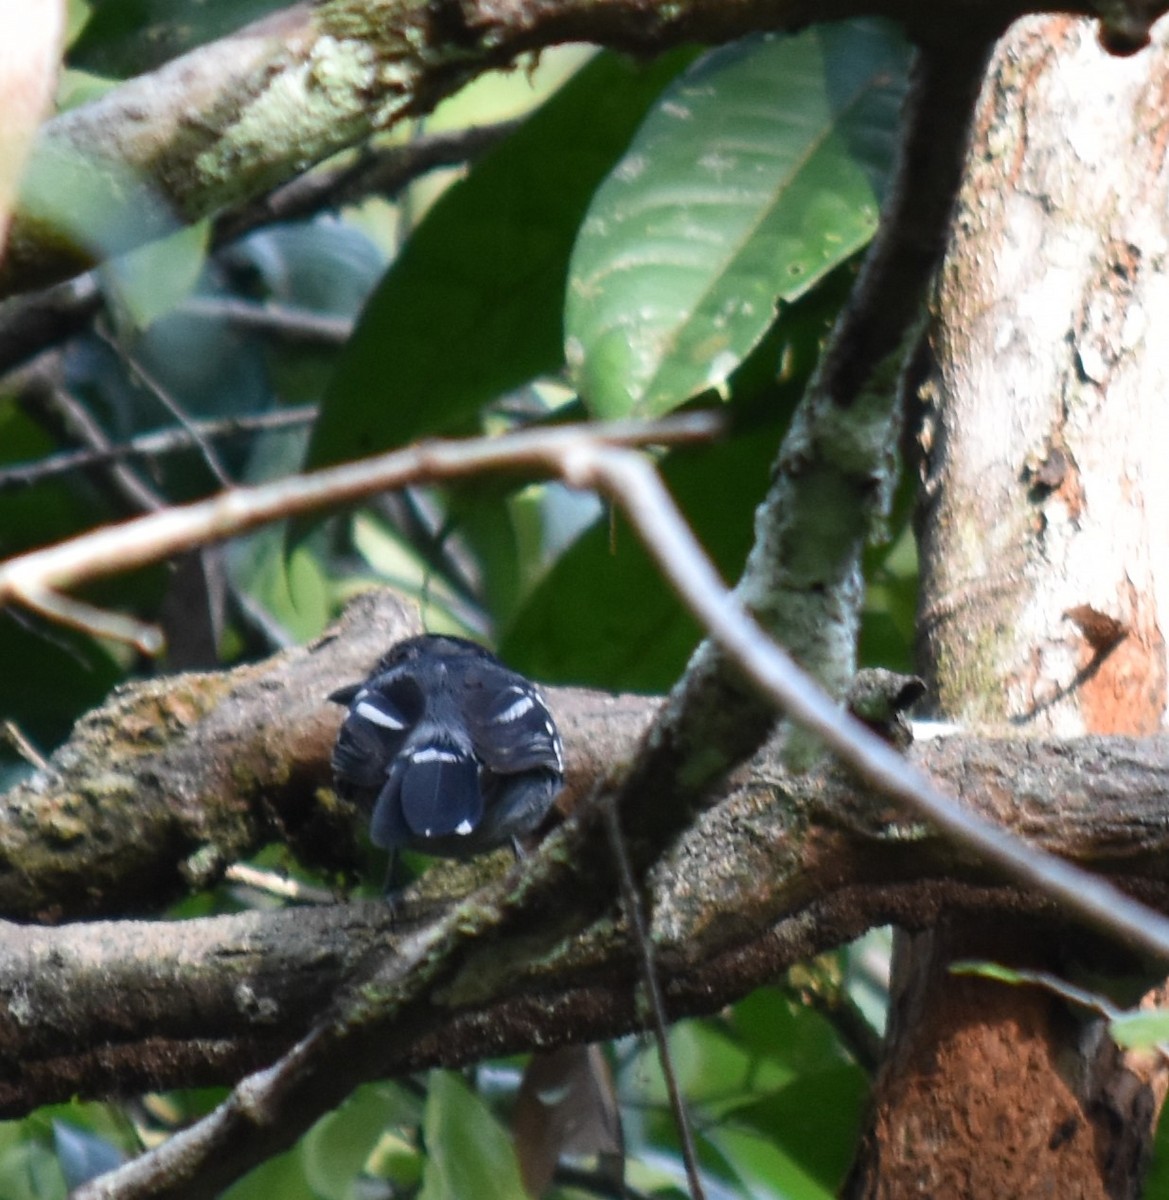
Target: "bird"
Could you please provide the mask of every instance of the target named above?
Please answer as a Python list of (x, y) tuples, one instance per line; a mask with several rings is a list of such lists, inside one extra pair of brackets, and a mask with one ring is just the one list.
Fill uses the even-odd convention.
[(441, 857), (467, 858), (510, 843), (519, 858), (524, 837), (533, 833), (545, 818), (564, 782), (564, 750), (554, 719), (538, 687), (477, 642), (450, 635), (428, 634), (402, 640), (385, 653), (365, 680), (333, 691), (328, 700), (348, 707), (331, 754), (337, 794), (354, 802), (369, 818), (371, 843), (389, 852), (385, 893), (390, 896), (395, 892), (398, 852), (406, 848)]

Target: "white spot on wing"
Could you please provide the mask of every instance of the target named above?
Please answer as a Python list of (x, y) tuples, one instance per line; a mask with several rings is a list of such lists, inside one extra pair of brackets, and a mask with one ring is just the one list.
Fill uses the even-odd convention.
[(473, 830), (473, 826), (470, 820), (465, 818), (464, 820), (459, 823), (454, 832), (460, 835), (469, 835)]
[(495, 718), (496, 723), (503, 724), (510, 723), (520, 718), (535, 707), (535, 703), (531, 697), (521, 693), (519, 698)]
[(353, 710), (355, 714), (375, 725), (395, 730), (401, 730), (405, 728), (405, 723), (368, 701), (358, 699)]
[(460, 754), (434, 747), (425, 747), (411, 754), (411, 760), (416, 763), (436, 761), (445, 762), (460, 762)]

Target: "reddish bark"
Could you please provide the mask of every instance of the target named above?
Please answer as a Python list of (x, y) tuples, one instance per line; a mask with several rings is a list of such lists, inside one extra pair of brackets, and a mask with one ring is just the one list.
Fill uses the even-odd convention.
[[(1060, 18), (1022, 22), (1000, 44), (988, 78), (916, 392), (923, 410), (922, 667), (947, 715), (982, 728), (1006, 727), (1023, 734), (1148, 733), (1163, 726), (1166, 700), (1164, 598), (1169, 582), (1163, 461), (1169, 437), (1161, 399), (1169, 376), (1166, 354), (1150, 324), (1162, 309), (1167, 200), (1164, 141), (1154, 130), (1165, 76), (1165, 40), (1123, 64), (1106, 56), (1084, 23)], [(1139, 1196), (1148, 1146), (1165, 1089), (1164, 1069), (1117, 1052), (1100, 1025), (1045, 992), (948, 974), (953, 959), (975, 957), (1069, 974), (1077, 957), (1106, 970), (1097, 947), (1056, 937), (1059, 925), (953, 917), (916, 939), (902, 938), (896, 957), (894, 1012), (870, 1126), (846, 1193), (849, 1197), (1114, 1198)]]

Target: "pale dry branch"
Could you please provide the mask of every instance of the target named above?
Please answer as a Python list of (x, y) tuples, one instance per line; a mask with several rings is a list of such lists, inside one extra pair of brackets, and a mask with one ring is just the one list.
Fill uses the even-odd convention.
[(711, 414), (693, 414), (652, 422), (617, 422), (609, 425), (564, 427), (522, 431), (495, 438), (421, 443), (403, 450), (254, 487), (229, 490), (204, 501), (176, 507), (111, 526), (0, 563), (0, 605), (16, 603), (95, 634), (131, 642), (149, 654), (161, 649), (161, 637), (155, 628), (84, 605), (61, 594), (80, 583), (126, 571), (238, 535), (274, 521), (340, 507), (382, 492), (421, 482), (459, 478), (488, 471), (524, 471), (555, 475), (558, 463), (578, 445), (597, 443), (613, 445), (678, 444), (711, 439), (719, 429), (719, 420)]
[(353, 333), (355, 322), (351, 317), (335, 315), (271, 301), (261, 303), (230, 297), (208, 296), (193, 296), (182, 302), (176, 310), (179, 314), (217, 321), (225, 321), (241, 329), (263, 333), (291, 342), (337, 347), (343, 345)]
[(779, 647), (774, 644), (728, 592), (651, 467), (639, 455), (626, 451), (592, 449), (576, 447), (566, 465), (566, 481), (598, 489), (619, 503), (678, 595), (745, 676), (786, 716), (821, 739), (878, 794), (901, 802), (909, 812), (928, 820), (954, 841), (996, 867), (1012, 882), (1039, 889), (1082, 920), (1160, 959), (1169, 962), (1169, 921), (1102, 880), (1032, 846), (966, 810), (913, 767), (896, 750), (843, 709)]
[[(102, 613), (61, 594), (58, 589), (153, 561), (251, 529), (267, 521), (312, 512), (423, 479), (453, 478), (480, 471), (526, 468), (559, 475), (572, 486), (599, 490), (619, 503), (677, 593), (736, 665), (783, 714), (817, 735), (881, 794), (897, 799), (1022, 884), (1040, 887), (1083, 919), (1123, 937), (1155, 955), (1169, 959), (1169, 922), (1088, 874), (1034, 850), (962, 810), (876, 735), (846, 713), (767, 636), (730, 596), (650, 465), (638, 454), (618, 447), (632, 443), (685, 441), (711, 436), (718, 424), (707, 414), (695, 414), (659, 422), (530, 431), (465, 442), (435, 442), (255, 488), (231, 490), (204, 502), (145, 516), (0, 564), (0, 602), (16, 600), (46, 615), (93, 629), (104, 621), (109, 632), (125, 635), (132, 627), (130, 619)], [(137, 639), (152, 646), (150, 627), (140, 628)]]

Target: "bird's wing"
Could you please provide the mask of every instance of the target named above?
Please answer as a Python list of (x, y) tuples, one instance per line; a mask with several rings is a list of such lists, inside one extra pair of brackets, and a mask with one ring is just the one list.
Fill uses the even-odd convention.
[(563, 771), (563, 758), (560, 739), (550, 712), (535, 686), (514, 672), (501, 669), (468, 673), (464, 707), (467, 729), (477, 756), (492, 772), (510, 774), (543, 768), (555, 772)]
[(382, 788), (392, 764), (421, 715), (424, 703), (418, 684), (408, 676), (388, 674), (375, 677), (360, 685), (352, 685), (332, 693), (330, 700), (350, 705), (334, 748), (332, 762), (338, 778), (362, 788)]

